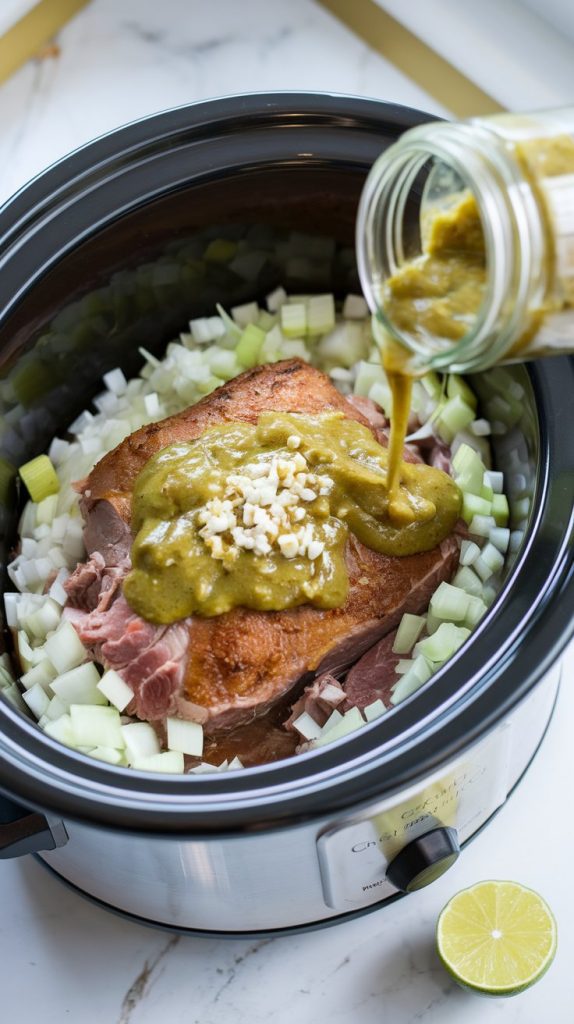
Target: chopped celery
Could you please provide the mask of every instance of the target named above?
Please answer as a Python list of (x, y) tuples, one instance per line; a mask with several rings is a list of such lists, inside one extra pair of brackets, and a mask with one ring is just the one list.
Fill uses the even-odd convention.
[(487, 606), (483, 600), (477, 596), (468, 596), (468, 602), (467, 613), (465, 617), (464, 626), (467, 628), (472, 630), (478, 623), (487, 611)]
[(504, 482), (504, 474), (498, 471), (486, 470), (485, 477), (490, 485), (494, 493), (502, 493)]
[(355, 380), (354, 393), (363, 397), (367, 397), (372, 387), (376, 383), (381, 383), (386, 384), (386, 376), (382, 367), (379, 363), (374, 363), (362, 361), (359, 362)]
[(442, 620), (437, 618), (429, 607), (427, 614), (426, 631), (428, 635), (432, 635), (438, 628)]
[(398, 704), (414, 693), (431, 678), (432, 673), (432, 669), (427, 660), (423, 654), (418, 654), (408, 672), (404, 674), (395, 686), (391, 695), (390, 701), (394, 705)]
[(442, 620), (453, 622), (459, 622), (465, 619), (468, 606), (468, 594), (462, 589), (443, 581), (434, 593), (430, 602), (430, 609), (435, 617)]
[(237, 249), (237, 242), (226, 239), (213, 239), (208, 245), (203, 254), (205, 262), (223, 264), (227, 263), (235, 256)]
[(460, 565), (465, 566), (472, 565), (473, 561), (480, 555), (480, 547), (474, 542), (466, 539), (461, 542), (460, 561)]
[(484, 482), (485, 469), (479, 454), (473, 448), (463, 443), (457, 450), (452, 460), (456, 482), (463, 492), (480, 496)]
[(307, 324), (306, 307), (304, 303), (288, 303), (281, 306), (280, 312), (282, 333), (288, 338), (298, 338), (305, 334), (307, 329)]
[(462, 645), (470, 634), (470, 630), (464, 627), (456, 625), (450, 622), (443, 622), (432, 636), (418, 642), (415, 649), (415, 654), (422, 654), (432, 662), (437, 663), (442, 663), (452, 656)]
[(468, 594), (472, 596), (481, 596), (482, 592), (482, 585), (480, 579), (470, 567), (463, 566), (459, 568), (452, 581), (453, 585), (463, 590)]
[(480, 558), (475, 561), (474, 568), (484, 581), (488, 577), (482, 575), (480, 566), (487, 566), (492, 574), (496, 573), (502, 569), (504, 565), (504, 557), (494, 544), (489, 541), (482, 550)]
[(448, 398), (460, 397), (464, 403), (476, 411), (478, 402), (476, 396), (463, 377), (451, 374), (447, 377), (446, 392)]
[(246, 368), (254, 367), (257, 363), (259, 353), (265, 339), (265, 332), (260, 328), (250, 323), (244, 330), (235, 350), (235, 355), (240, 365)]
[(377, 699), (363, 708), (363, 713), (367, 722), (370, 722), (376, 719), (386, 712), (387, 708), (381, 699)]
[(491, 510), (491, 502), (474, 494), (463, 492), (462, 516), (467, 524), (470, 525), (475, 516), (490, 516)]
[(505, 553), (508, 549), (510, 541), (510, 529), (503, 527), (493, 527), (489, 533), (489, 540), (500, 552)]
[(392, 648), (393, 652), (397, 654), (406, 654), (410, 652), (417, 641), (425, 625), (425, 617), (414, 615), (410, 613), (404, 613), (401, 619)]
[(484, 480), (480, 495), (484, 499), (489, 502), (492, 502), (493, 497), (494, 493), (487, 476), (485, 472), (484, 476)]
[(440, 377), (434, 372), (432, 371), (420, 378), (420, 380), (428, 395), (437, 402), (440, 400), (443, 394), (443, 384)]
[(313, 746), (321, 746), (341, 738), (358, 729), (364, 725), (364, 720), (359, 708), (353, 707), (342, 716), (340, 721), (328, 729), (324, 728), (321, 734), (317, 739), (313, 741)]
[(392, 394), (388, 384), (381, 382), (375, 382), (370, 389), (368, 395), (369, 399), (377, 404), (383, 411), (389, 419), (392, 412)]
[(332, 294), (313, 296), (309, 299), (307, 306), (307, 334), (311, 337), (324, 334), (332, 330), (335, 325), (335, 311), (334, 298)]
[(501, 527), (507, 527), (509, 516), (509, 508), (508, 501), (505, 494), (497, 494), (494, 494), (492, 502), (492, 515), (495, 520), (496, 526)]
[[(229, 315), (220, 304), (216, 304), (216, 308), (228, 334), (237, 337), (241, 336), (241, 328), (238, 322), (233, 319)], [(250, 308), (255, 307), (258, 314), (258, 307), (256, 303), (250, 304)], [(240, 310), (246, 307), (235, 307)], [(245, 325), (250, 322), (248, 318)]]
[(52, 462), (47, 455), (41, 455), (26, 463), (19, 468), (19, 473), (33, 501), (39, 503), (51, 495), (58, 494), (60, 487), (60, 483)]
[(488, 437), (492, 432), (491, 423), (486, 419), (481, 418), (473, 421), (470, 425), (470, 432), (477, 437)]
[(277, 316), (273, 315), (265, 310), (261, 311), (256, 325), (266, 332), (268, 332), (277, 324), (278, 320)]
[(490, 531), (496, 524), (494, 517), (490, 515), (475, 514), (473, 517), (469, 525), (469, 531), (470, 535), (479, 537), (488, 538)]

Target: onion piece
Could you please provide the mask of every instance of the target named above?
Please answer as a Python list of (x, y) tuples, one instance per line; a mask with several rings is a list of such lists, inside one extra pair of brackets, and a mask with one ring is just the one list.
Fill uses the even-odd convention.
[(305, 740), (313, 740), (318, 738), (321, 734), (322, 728), (309, 713), (304, 712), (292, 722), (293, 726)]
[(149, 757), (160, 753), (160, 745), (155, 731), (152, 726), (144, 722), (135, 722), (131, 724), (121, 726), (121, 735), (127, 751), (128, 762), (132, 763), (136, 759)]
[(63, 620), (56, 630), (47, 640), (43, 647), (43, 654), (54, 666), (58, 673), (63, 673), (80, 665), (87, 657), (87, 652), (70, 622)]
[(97, 683), (97, 688), (109, 702), (121, 712), (126, 708), (134, 696), (134, 692), (128, 685), (117, 671), (108, 669)]
[(43, 688), (40, 683), (37, 683), (22, 694), (23, 700), (35, 716), (38, 719), (47, 712), (50, 703), (50, 699)]
[(117, 748), (121, 750), (124, 746), (124, 731), (127, 727), (121, 727), (119, 712), (114, 708), (107, 706), (92, 706), (84, 704), (72, 704), (70, 708), (70, 715), (74, 737), (77, 745), (87, 746), (91, 748), (100, 746)]
[(53, 692), (68, 705), (76, 704), (91, 705), (102, 705), (107, 704), (106, 697), (99, 691), (98, 686), (100, 678), (99, 673), (94, 663), (90, 661), (59, 675), (50, 685)]
[(192, 756), (201, 756), (203, 751), (203, 728), (199, 723), (185, 720), (174, 717), (168, 717), (166, 720), (167, 734), (167, 745), (169, 750), (178, 752)]
[(182, 753), (170, 750), (150, 756), (139, 758), (131, 762), (131, 767), (139, 771), (176, 774), (183, 774), (184, 770), (184, 757)]

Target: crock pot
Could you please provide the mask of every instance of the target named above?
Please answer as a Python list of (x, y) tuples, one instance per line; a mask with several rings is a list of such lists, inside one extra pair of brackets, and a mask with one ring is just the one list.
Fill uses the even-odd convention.
[[(345, 740), (289, 760), (230, 774), (177, 776), (147, 774), (106, 766), (56, 744), (5, 699), (0, 700), (1, 857), (34, 852), (53, 873), (103, 905), (146, 922), (194, 933), (260, 933), (316, 926), (359, 914), (433, 880), (498, 809), (528, 766), (546, 730), (558, 689), (560, 655), (572, 631), (574, 596), (572, 565), (574, 378), (572, 361), (560, 359), (506, 369), (502, 385), (521, 397), (503, 431), (493, 439), (498, 467), (507, 470), (514, 524), (526, 530), (503, 589), (466, 646), (415, 696)], [(101, 374), (118, 364), (131, 374), (139, 367), (138, 347), (158, 352), (191, 318), (209, 313), (217, 300), (229, 305), (264, 295), (281, 282), (292, 290), (356, 291), (353, 233), (358, 199), (367, 171), (381, 150), (426, 116), (407, 108), (342, 96), (289, 93), (235, 97), (172, 110), (120, 129), (75, 152), (30, 183), (0, 210), (0, 511), (4, 563), (14, 539), (18, 502), (12, 467), (43, 451), (100, 389)], [(210, 240), (246, 240), (242, 272), (202, 257)], [(495, 369), (474, 379), (483, 398), (502, 388)]]

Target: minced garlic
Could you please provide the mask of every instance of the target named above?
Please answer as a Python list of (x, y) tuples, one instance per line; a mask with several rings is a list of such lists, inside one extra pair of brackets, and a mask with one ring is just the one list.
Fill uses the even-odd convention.
[(287, 441), (289, 449), (295, 453), (289, 458), (274, 456), (271, 460), (251, 463), (243, 467), (243, 472), (228, 475), (224, 496), (209, 499), (197, 517), (201, 527), (199, 534), (213, 557), (225, 561), (235, 561), (241, 549), (253, 551), (256, 555), (279, 553), (288, 559), (303, 555), (313, 562), (322, 554), (325, 546), (315, 533), (313, 521), (304, 508), (319, 497), (328, 494), (333, 485), (329, 478), (309, 472), (307, 462), (303, 455), (295, 450), (300, 443), (300, 438), (293, 434)]

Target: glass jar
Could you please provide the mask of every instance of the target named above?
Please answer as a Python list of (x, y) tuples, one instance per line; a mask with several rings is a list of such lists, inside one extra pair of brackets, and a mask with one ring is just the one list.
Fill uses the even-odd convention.
[[(364, 187), (357, 222), (357, 248), (361, 283), (374, 317), (375, 332), (383, 339), (384, 329), (409, 352), (408, 371), (415, 373), (445, 369), (461, 373), (483, 369), (491, 365), (574, 351), (574, 111), (573, 107), (527, 114), (505, 114), (459, 122), (431, 122), (409, 130), (375, 162)], [(466, 305), (461, 301), (450, 318), (456, 329), (445, 332), (435, 321), (446, 321), (454, 278), (437, 285), (435, 267), (429, 264), (429, 226), (438, 215), (450, 216), (453, 245), (440, 269), (455, 267), (458, 286), (463, 281), (467, 257), (481, 286), (474, 289), (466, 282)], [(477, 256), (471, 231), (452, 233), (453, 214), (467, 198), (474, 204), (483, 251)], [(397, 315), (397, 293), (404, 293), (408, 276), (409, 315)], [(421, 270), (428, 269), (428, 280), (421, 282)], [(441, 314), (433, 319), (428, 310)]]

